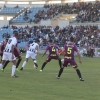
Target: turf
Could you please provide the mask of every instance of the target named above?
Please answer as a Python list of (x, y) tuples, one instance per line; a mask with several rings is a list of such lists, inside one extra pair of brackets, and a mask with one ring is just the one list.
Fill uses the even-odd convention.
[[(98, 58), (89, 58), (83, 57), (82, 60), (83, 63), (81, 64), (78, 63), (78, 58), (77, 57), (75, 58), (83, 77), (86, 80), (83, 82), (79, 81), (79, 79), (77, 75), (75, 70), (71, 67), (69, 67), (65, 68), (63, 73), (60, 79), (56, 79), (59, 69), (58, 61), (54, 60), (47, 64), (43, 71), (44, 72), (39, 72), (40, 69), (42, 64), (45, 60), (47, 56), (47, 55), (43, 57), (42, 58), (40, 54), (37, 58), (38, 64), (39, 64), (39, 68), (38, 69), (34, 69), (32, 60), (30, 59), (26, 66), (25, 66), (24, 70), (20, 72), (16, 72), (16, 74), (20, 77), (16, 78), (12, 78), (10, 77), (11, 71), (11, 63), (9, 64), (5, 70), (5, 72), (0, 72), (0, 100), (100, 100), (100, 88), (99, 90), (100, 82), (100, 59)], [(24, 59), (23, 57), (23, 61), (21, 63), (19, 67), (20, 68)]]

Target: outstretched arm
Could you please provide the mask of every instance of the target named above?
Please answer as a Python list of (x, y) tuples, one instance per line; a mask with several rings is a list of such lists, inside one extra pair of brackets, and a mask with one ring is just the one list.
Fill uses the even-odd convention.
[(43, 53), (42, 57), (46, 54), (47, 50), (45, 50), (44, 55)]
[(77, 51), (77, 54), (79, 59), (79, 63), (82, 63), (81, 58), (79, 51)]

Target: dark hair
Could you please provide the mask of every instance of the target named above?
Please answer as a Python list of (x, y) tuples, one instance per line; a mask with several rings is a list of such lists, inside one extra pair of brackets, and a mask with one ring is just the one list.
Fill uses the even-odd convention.
[(8, 41), (8, 38), (6, 38), (5, 41)]
[(34, 42), (31, 40), (27, 43), (30, 44)]
[(49, 42), (52, 43), (52, 40), (50, 38)]
[(13, 31), (14, 36), (17, 37), (18, 37), (18, 31)]
[(36, 39), (35, 42), (40, 42), (40, 40), (38, 39)]
[(73, 42), (74, 42), (74, 37), (70, 37), (70, 41)]

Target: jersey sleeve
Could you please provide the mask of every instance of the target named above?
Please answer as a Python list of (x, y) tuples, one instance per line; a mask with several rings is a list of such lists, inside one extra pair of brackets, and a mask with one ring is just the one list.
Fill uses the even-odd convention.
[(15, 47), (17, 43), (17, 39), (14, 39), (12, 43)]
[(78, 51), (78, 49), (76, 45), (75, 44), (74, 49), (77, 53)]
[(48, 47), (47, 45), (46, 50), (49, 50), (49, 46)]

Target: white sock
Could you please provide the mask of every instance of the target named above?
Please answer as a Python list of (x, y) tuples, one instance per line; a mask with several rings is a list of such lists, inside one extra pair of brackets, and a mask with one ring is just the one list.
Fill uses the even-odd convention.
[(0, 68), (1, 70), (3, 66), (0, 62)]
[(12, 67), (12, 74), (10, 75), (14, 76), (15, 74), (16, 66), (14, 64)]
[(22, 65), (23, 69), (24, 68), (27, 62), (25, 60)]
[(64, 62), (64, 59), (62, 59), (61, 62)]

